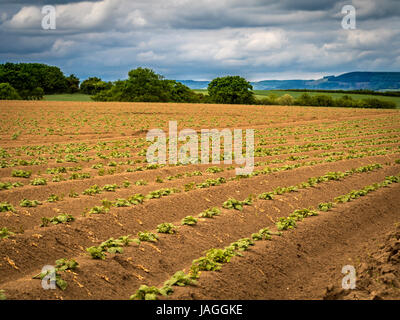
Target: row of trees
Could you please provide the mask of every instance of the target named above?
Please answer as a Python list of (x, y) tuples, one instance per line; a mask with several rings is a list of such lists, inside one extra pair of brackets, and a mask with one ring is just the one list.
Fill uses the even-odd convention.
[(92, 96), (94, 101), (157, 102), (182, 102), (248, 104), (255, 103), (252, 87), (249, 82), (238, 76), (216, 78), (210, 83), (208, 96), (196, 93), (184, 84), (173, 80), (169, 80), (147, 68), (139, 68), (132, 70), (128, 73), (128, 79), (111, 82), (104, 81), (97, 77), (91, 77), (81, 82), (75, 75), (65, 76), (58, 67), (35, 63), (6, 63), (0, 65), (0, 99), (42, 99), (45, 94), (75, 93), (81, 92)]
[(174, 80), (169, 80), (147, 68), (139, 68), (129, 71), (128, 79), (111, 82), (106, 82), (96, 77), (91, 77), (82, 82), (73, 74), (67, 77), (63, 73), (58, 67), (35, 63), (5, 63), (0, 66), (0, 99), (42, 99), (45, 94), (82, 92), (91, 96), (96, 101), (147, 102), (176, 102), (199, 103), (247, 104), (324, 106), (374, 108), (396, 108), (396, 103), (389, 101), (378, 100), (374, 98), (370, 99), (355, 100), (346, 95), (334, 100), (330, 95), (317, 94), (312, 96), (306, 93), (295, 99), (289, 93), (279, 97), (271, 95), (261, 99), (255, 99), (252, 85), (245, 79), (239, 76), (230, 76), (214, 78), (208, 85), (208, 95), (198, 94), (185, 85)]
[(20, 98), (25, 99), (41, 99), (44, 94), (67, 93), (73, 93), (79, 91), (79, 79), (73, 75), (66, 77), (58, 67), (35, 63), (6, 63), (0, 65), (0, 83), (7, 83), (16, 90)]
[(96, 101), (114, 101), (143, 102), (180, 102), (203, 103), (247, 104), (255, 104), (256, 100), (252, 91), (253, 88), (249, 82), (240, 76), (231, 76), (216, 78), (209, 83), (208, 88), (208, 95), (196, 93), (188, 87), (179, 82), (172, 80), (167, 80), (162, 76), (147, 68), (139, 68), (129, 71), (127, 80), (120, 80), (113, 83), (109, 89), (102, 90), (91, 98)]
[(295, 98), (288, 94), (278, 97), (274, 95), (267, 96), (257, 101), (257, 104), (270, 105), (288, 105), (311, 106), (339, 107), (356, 108), (375, 108), (396, 109), (396, 103), (392, 101), (385, 100), (381, 100), (376, 98), (355, 99), (348, 95), (344, 95), (335, 99), (331, 97), (333, 96), (320, 94), (316, 95), (311, 95), (307, 93), (304, 93), (297, 98)]
[(101, 90), (92, 97), (93, 100), (98, 101), (112, 101), (135, 102), (200, 102), (202, 98), (200, 94), (196, 94), (193, 90), (179, 82), (172, 80), (167, 80), (162, 76), (147, 68), (139, 68), (129, 71), (127, 80), (119, 80), (111, 84), (110, 88), (103, 90)]

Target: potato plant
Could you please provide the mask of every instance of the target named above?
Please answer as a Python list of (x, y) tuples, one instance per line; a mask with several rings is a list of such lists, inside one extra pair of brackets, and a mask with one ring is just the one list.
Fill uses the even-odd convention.
[(206, 172), (211, 173), (218, 173), (224, 171), (224, 169), (216, 166), (213, 166), (208, 168), (207, 167)]
[(0, 239), (5, 239), (11, 237), (15, 235), (14, 233), (8, 230), (8, 228), (4, 227), (1, 229), (0, 230)]
[(325, 212), (330, 210), (334, 205), (334, 203), (330, 202), (326, 203), (321, 203), (318, 205), (318, 209), (321, 211)]
[[(68, 270), (76, 270), (79, 266), (79, 265), (76, 261), (72, 259), (68, 260), (63, 258), (56, 261), (55, 271), (55, 275), (56, 285), (58, 287), (62, 290), (66, 290), (67, 286), (67, 282), (61, 278), (61, 272), (64, 272)], [(33, 279), (38, 279), (43, 280), (44, 277), (48, 275), (51, 271), (47, 271), (39, 274), (33, 277)]]
[(49, 218), (45, 217), (43, 217), (41, 218), (42, 222), (40, 226), (41, 227), (46, 227), (50, 224), (56, 225), (58, 224), (62, 224), (72, 222), (76, 219), (72, 216), (72, 215), (64, 213), (57, 216)]
[(242, 211), (244, 205), (251, 205), (252, 203), (252, 199), (253, 198), (249, 197), (242, 201), (237, 200), (233, 198), (229, 198), (228, 200), (223, 203), (223, 208), (228, 209), (232, 209)]
[(12, 183), (8, 182), (0, 182), (0, 190), (10, 190), (10, 189), (23, 186), (23, 184), (19, 182)]
[(272, 192), (265, 192), (258, 195), (259, 200), (260, 199), (265, 200), (273, 200), (274, 198), (274, 194), (276, 193)]
[(47, 183), (46, 179), (42, 178), (37, 178), (33, 180), (29, 183), (34, 186), (47, 185)]
[(104, 260), (106, 257), (106, 253), (113, 253), (111, 254), (119, 253), (123, 253), (123, 247), (128, 245), (129, 247), (130, 243), (134, 242), (138, 244), (140, 243), (138, 239), (131, 239), (129, 234), (128, 236), (122, 236), (117, 239), (111, 238), (103, 242), (98, 246), (93, 246), (86, 249), (86, 251), (90, 254), (93, 259), (99, 259)]
[(95, 206), (90, 209), (89, 214), (104, 214), (108, 212), (109, 210), (110, 209), (104, 206)]
[(103, 186), (102, 190), (104, 191), (111, 192), (115, 192), (117, 188), (118, 188), (120, 187), (116, 184), (107, 184)]
[(215, 216), (220, 214), (220, 209), (216, 207), (214, 207), (205, 210), (199, 214), (199, 217), (202, 218), (211, 218)]
[(268, 228), (262, 228), (264, 229), (260, 229), (258, 233), (253, 233), (251, 236), (252, 239), (257, 241), (260, 240), (271, 240), (271, 235), (280, 235), (280, 233), (275, 233), (271, 232)]
[(12, 173), (12, 177), (17, 177), (28, 178), (30, 177), (32, 173), (31, 171), (19, 170), (13, 170)]
[(217, 186), (223, 184), (227, 182), (225, 178), (221, 177), (220, 177), (216, 179), (208, 179), (202, 183), (196, 184), (197, 188), (207, 188), (213, 186)]
[(165, 188), (161, 189), (152, 191), (148, 194), (146, 196), (147, 199), (155, 199), (170, 195), (176, 193), (180, 192), (180, 190), (176, 188)]
[(154, 286), (150, 287), (146, 285), (141, 285), (140, 287), (135, 294), (130, 297), (130, 300), (157, 300), (157, 295), (159, 295), (161, 294), (160, 290), (156, 287)]
[(79, 197), (79, 194), (76, 192), (72, 190), (71, 190), (68, 195), (70, 198), (75, 198)]
[(125, 199), (119, 199), (121, 198), (117, 199), (113, 202), (113, 205), (116, 207), (130, 207), (132, 205), (131, 202)]
[(138, 235), (138, 239), (141, 241), (153, 242), (157, 242), (158, 240), (158, 236), (156, 234), (146, 231), (142, 232), (139, 232)]
[[(244, 251), (248, 249), (249, 247), (254, 245), (254, 241), (252, 241), (256, 239), (244, 238), (232, 243), (227, 247), (235, 251)], [(236, 255), (241, 255), (237, 253), (236, 253)], [(260, 229), (260, 234), (262, 234), (261, 231)], [(266, 233), (265, 234), (266, 236)]]
[(192, 226), (197, 224), (198, 220), (199, 219), (192, 217), (194, 216), (187, 216), (181, 220), (181, 224), (184, 225)]
[(89, 188), (85, 190), (84, 190), (82, 194), (85, 195), (93, 195), (101, 193), (102, 189), (103, 188), (101, 188), (96, 184), (94, 185)]
[(63, 198), (63, 196), (61, 196), (54, 194), (52, 194), (48, 197), (47, 202), (54, 202), (61, 201)]
[(162, 223), (157, 226), (157, 232), (161, 233), (172, 234), (176, 233), (178, 228), (171, 223)]
[(37, 200), (32, 200), (24, 199), (20, 201), (20, 206), (23, 207), (37, 207), (38, 205), (42, 205), (42, 202), (41, 202)]
[(141, 179), (141, 180), (136, 181), (135, 184), (137, 186), (143, 186), (149, 184), (147, 182)]
[(131, 182), (127, 180), (123, 181), (123, 187), (125, 188), (129, 188), (131, 184)]

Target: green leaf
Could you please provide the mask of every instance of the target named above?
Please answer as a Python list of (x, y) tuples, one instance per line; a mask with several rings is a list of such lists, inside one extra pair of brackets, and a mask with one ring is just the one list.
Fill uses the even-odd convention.
[(61, 277), (57, 275), (56, 276), (56, 284), (60, 289), (64, 291), (67, 287), (67, 282), (65, 280), (61, 279)]

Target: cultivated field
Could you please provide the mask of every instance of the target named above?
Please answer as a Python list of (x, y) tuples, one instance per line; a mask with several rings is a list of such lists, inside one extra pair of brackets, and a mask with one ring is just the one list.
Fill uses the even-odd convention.
[[(316, 108), (305, 107), (129, 103), (0, 101), (0, 295), (9, 299), (127, 299), (131, 298), (164, 299), (311, 299), (334, 298), (399, 298), (400, 253), (398, 249), (400, 236), (395, 224), (400, 222), (400, 112), (395, 110)], [(178, 128), (255, 129), (255, 169), (249, 176), (235, 176), (235, 164), (150, 165), (146, 163), (147, 131), (158, 127), (168, 133), (168, 121), (178, 121)], [(341, 290), (342, 268), (345, 264), (354, 266), (360, 279), (355, 290)], [(45, 265), (56, 266), (57, 290), (43, 290), (40, 274)]]

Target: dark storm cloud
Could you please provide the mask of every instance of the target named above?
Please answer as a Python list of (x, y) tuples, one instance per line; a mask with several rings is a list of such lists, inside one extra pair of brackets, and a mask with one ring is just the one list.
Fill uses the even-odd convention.
[[(0, 61), (35, 61), (58, 65), (67, 73), (74, 73), (83, 78), (93, 74), (111, 80), (126, 77), (128, 70), (140, 66), (150, 67), (170, 78), (183, 79), (207, 79), (226, 74), (239, 74), (252, 79), (285, 78), (307, 78), (356, 70), (369, 70), (398, 71), (400, 66), (400, 7), (395, 0), (358, 0), (340, 1), (324, 0), (318, 1), (300, 0), (267, 1), (257, 0), (241, 1), (237, 0), (159, 1), (152, 0), (52, 1), (0, 1), (0, 39), (4, 45), (0, 49)], [(41, 7), (45, 4), (55, 5), (57, 13), (57, 30), (41, 30)], [(341, 26), (342, 16), (341, 9), (344, 4), (353, 4), (357, 11), (357, 30), (343, 30)]]
[(279, 2), (279, 6), (282, 8), (290, 10), (302, 10), (309, 11), (328, 10), (334, 8), (338, 1), (332, 0), (317, 0), (319, 1), (311, 0), (283, 0)]
[[(30, 0), (32, 1), (24, 0), (11, 0), (13, 1), (2, 0), (1, 2), (0, 0), (0, 5), (3, 4), (14, 4), (26, 6), (33, 5), (50, 5), (67, 4), (71, 3), (82, 2), (82, 0)], [(91, 2), (98, 2), (102, 0), (86, 0), (84, 1)]]

